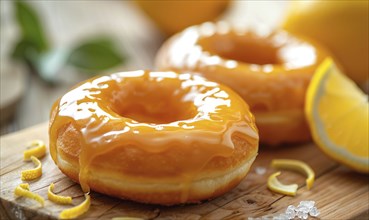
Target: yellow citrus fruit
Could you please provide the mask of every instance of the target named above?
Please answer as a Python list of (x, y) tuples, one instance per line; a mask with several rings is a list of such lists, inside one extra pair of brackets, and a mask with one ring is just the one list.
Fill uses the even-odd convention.
[(204, 1), (174, 1), (162, 0), (158, 1), (144, 0), (136, 0), (137, 5), (144, 11), (165, 34), (171, 35), (182, 30), (187, 27), (216, 19), (220, 15), (227, 9), (230, 2), (230, 0)]
[(332, 53), (337, 60), (343, 67), (343, 72), (360, 85), (363, 86), (369, 81), (369, 48), (368, 44), (369, 28), (369, 17), (368, 13), (369, 7), (367, 0), (353, 0), (351, 1), (347, 0), (345, 1), (293, 1), (289, 10), (285, 21), (283, 27), (287, 30), (295, 34), (307, 36), (325, 45)]
[(369, 128), (369, 111), (368, 96), (359, 89), (354, 82), (342, 73), (339, 70), (331, 58), (327, 58), (320, 66), (313, 77), (307, 91), (305, 107), (305, 113), (315, 142), (327, 155), (339, 162), (357, 171), (365, 173), (369, 173)]

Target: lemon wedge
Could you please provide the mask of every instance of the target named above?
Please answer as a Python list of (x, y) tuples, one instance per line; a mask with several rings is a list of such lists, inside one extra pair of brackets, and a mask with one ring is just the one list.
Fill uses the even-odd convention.
[(40, 161), (35, 156), (31, 156), (31, 159), (36, 166), (36, 168), (32, 169), (25, 170), (21, 172), (21, 179), (24, 180), (33, 180), (42, 176), (42, 165)]
[(68, 196), (60, 196), (53, 193), (54, 187), (54, 183), (51, 183), (48, 189), (48, 199), (53, 202), (60, 204), (71, 204), (72, 202), (72, 197)]
[(273, 191), (284, 195), (295, 196), (298, 188), (298, 185), (296, 184), (286, 185), (281, 183), (277, 178), (277, 176), (279, 176), (281, 172), (277, 172), (269, 176), (267, 184), (268, 188)]
[(86, 194), (85, 195), (85, 200), (80, 204), (72, 208), (63, 210), (60, 214), (59, 217), (61, 219), (73, 219), (78, 217), (88, 211), (91, 202), (90, 201), (90, 195)]
[(31, 142), (30, 141), (29, 147), (30, 145), (30, 148), (24, 151), (24, 160), (28, 160), (32, 157), (30, 156), (36, 156), (34, 157), (40, 158), (44, 156), (45, 156), (46, 152), (46, 147), (43, 141), (39, 140), (35, 140)]
[(339, 70), (331, 58), (327, 58), (320, 66), (313, 77), (307, 91), (305, 107), (305, 112), (313, 138), (319, 148), (331, 158), (359, 172), (369, 173), (369, 111), (368, 96), (363, 93), (354, 83)]
[(44, 204), (44, 199), (39, 195), (35, 193), (30, 191), (29, 188), (29, 184), (27, 183), (23, 184), (21, 184), (16, 187), (14, 191), (14, 194), (17, 196), (29, 198), (34, 200), (38, 202), (42, 205), (43, 208)]

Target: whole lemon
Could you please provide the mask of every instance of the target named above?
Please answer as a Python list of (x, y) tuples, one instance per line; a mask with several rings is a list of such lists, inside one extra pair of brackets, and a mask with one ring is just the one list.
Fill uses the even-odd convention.
[(220, 15), (227, 9), (230, 2), (230, 0), (208, 0), (204, 1), (186, 0), (177, 1), (163, 0), (156, 1), (144, 0), (136, 0), (137, 5), (144, 11), (165, 34), (171, 35), (182, 30), (187, 27), (216, 19)]
[(357, 83), (362, 86), (368, 81), (369, 75), (368, 67), (369, 67), (368, 29), (369, 27), (368, 23), (369, 19), (368, 14), (368, 0), (333, 1), (297, 1), (292, 3), (283, 26), (287, 30), (295, 34), (299, 34), (309, 37), (318, 41), (327, 47), (342, 66), (344, 72)]

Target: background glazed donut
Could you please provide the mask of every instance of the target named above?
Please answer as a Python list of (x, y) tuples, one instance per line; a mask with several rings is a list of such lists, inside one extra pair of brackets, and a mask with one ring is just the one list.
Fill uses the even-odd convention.
[(134, 71), (114, 74), (91, 79), (80, 84), (56, 101), (52, 109), (49, 128), (50, 140), (50, 152), (53, 159), (58, 166), (67, 176), (80, 183), (84, 191), (92, 190), (114, 196), (141, 202), (168, 205), (193, 202), (209, 199), (224, 193), (238, 184), (246, 175), (258, 152), (258, 134), (253, 117), (247, 105), (240, 97), (227, 87), (206, 80), (199, 76), (188, 74), (178, 74), (174, 72), (162, 72)]
[(237, 27), (233, 27), (223, 22), (217, 23), (207, 23), (189, 28), (171, 38), (162, 46), (157, 55), (156, 64), (160, 70), (193, 71), (211, 80), (227, 85), (238, 93), (249, 105), (251, 110), (255, 116), (260, 135), (260, 142), (272, 145), (305, 141), (310, 139), (310, 134), (304, 118), (303, 109), (306, 88), (316, 68), (327, 55), (324, 49), (316, 44), (292, 36), (283, 31), (263, 32)]

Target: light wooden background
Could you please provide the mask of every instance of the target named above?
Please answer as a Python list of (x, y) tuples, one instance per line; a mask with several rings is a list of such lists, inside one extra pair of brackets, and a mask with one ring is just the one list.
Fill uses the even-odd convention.
[[(118, 44), (120, 50), (124, 51), (128, 58), (124, 66), (106, 72), (144, 69), (154, 69), (153, 62), (156, 53), (165, 37), (157, 30), (155, 24), (141, 12), (132, 1), (86, 1), (37, 0), (29, 2), (39, 14), (54, 47), (60, 48), (73, 46), (81, 39), (103, 34), (111, 36)], [(89, 77), (88, 75), (76, 74), (73, 70), (65, 69), (58, 74), (63, 75), (63, 82), (53, 87), (49, 86), (17, 64), (9, 62), (8, 53), (17, 38), (18, 31), (13, 19), (12, 2), (1, 0), (1, 67), (2, 97), (9, 96), (15, 87), (8, 80), (16, 80), (24, 93), (17, 105), (17, 108), (9, 110), (14, 113), (14, 119), (1, 124), (1, 134), (10, 133), (48, 120), (50, 108), (53, 102), (77, 82)], [(269, 28), (278, 25), (288, 4), (282, 1), (234, 1), (229, 10), (221, 19), (233, 22)]]

